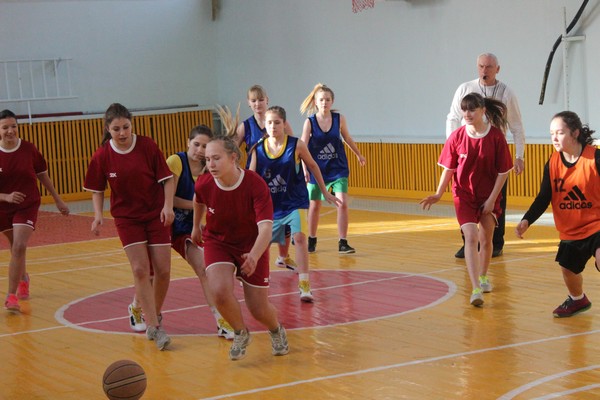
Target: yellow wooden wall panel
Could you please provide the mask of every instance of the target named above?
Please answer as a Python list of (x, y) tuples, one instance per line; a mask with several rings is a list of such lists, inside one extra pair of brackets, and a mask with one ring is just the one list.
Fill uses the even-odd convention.
[[(436, 164), (444, 144), (413, 144), (401, 143), (361, 142), (356, 144), (367, 160), (367, 165), (361, 168), (356, 157), (348, 147), (346, 148), (350, 170), (350, 194), (366, 194), (374, 196), (414, 198), (436, 190), (443, 169)], [(83, 191), (82, 186), (89, 160), (100, 144), (103, 132), (103, 122), (101, 118), (66, 121), (54, 121), (20, 125), (20, 134), (23, 139), (33, 142), (47, 159), (49, 172), (60, 194), (69, 200), (86, 199), (91, 197)], [(187, 135), (194, 126), (203, 124), (213, 128), (213, 115), (211, 109), (167, 114), (133, 116), (132, 124), (135, 134), (151, 137), (166, 156), (187, 149)], [(525, 172), (520, 176), (510, 175), (508, 191), (509, 200), (527, 206), (537, 194), (545, 163), (554, 150), (551, 145), (527, 144), (525, 154)], [(52, 202), (51, 197), (42, 189), (43, 202)], [(514, 145), (510, 144), (510, 150), (514, 155)], [(449, 195), (451, 189), (447, 187), (445, 196)]]

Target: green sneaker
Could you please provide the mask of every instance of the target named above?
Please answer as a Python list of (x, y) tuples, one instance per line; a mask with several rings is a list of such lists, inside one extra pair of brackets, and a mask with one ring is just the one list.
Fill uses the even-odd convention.
[(484, 294), (485, 293), (489, 293), (491, 292), (493, 287), (488, 278), (487, 275), (481, 275), (479, 278), (479, 280), (480, 286)]

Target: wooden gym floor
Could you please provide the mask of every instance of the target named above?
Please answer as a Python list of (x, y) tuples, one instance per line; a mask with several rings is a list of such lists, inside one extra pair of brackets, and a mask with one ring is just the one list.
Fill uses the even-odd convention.
[[(349, 243), (358, 249), (356, 255), (338, 255), (335, 213), (325, 207), (321, 221), (317, 251), (310, 256), (315, 303), (309, 306), (298, 302), (295, 273), (274, 268), (271, 296), (288, 331), (291, 353), (283, 357), (271, 357), (269, 336), (250, 317), (246, 318), (254, 336), (245, 359), (235, 362), (228, 360), (229, 342), (214, 335), (215, 327), (191, 268), (173, 251), (172, 283), (164, 310), (166, 330), (174, 336), (171, 349), (162, 353), (142, 335), (129, 332), (126, 308), (133, 293), (128, 261), (108, 220), (100, 240), (88, 234), (91, 220), (84, 210), (65, 219), (53, 213), (42, 212), (28, 252), (28, 268), (31, 278), (31, 300), (22, 302), (23, 313), (15, 315), (2, 310), (0, 329), (0, 399), (103, 399), (101, 376), (110, 362), (128, 358), (141, 364), (149, 377), (145, 399), (542, 399), (593, 399), (600, 397), (600, 318), (596, 306), (587, 312), (568, 319), (553, 319), (551, 311), (567, 297), (559, 269), (554, 260), (557, 235), (548, 217), (530, 229), (525, 240), (516, 239), (513, 230), (524, 210), (509, 210), (504, 256), (492, 260), (490, 275), (495, 291), (486, 295), (483, 308), (469, 306), (468, 278), (463, 260), (453, 258), (461, 240), (451, 206), (436, 204), (430, 212), (420, 212), (416, 201), (395, 201), (354, 197), (351, 206)], [(584, 273), (585, 289), (592, 302), (599, 301), (598, 274), (591, 261)], [(8, 252), (5, 238), (0, 241), (0, 284), (6, 293)]]

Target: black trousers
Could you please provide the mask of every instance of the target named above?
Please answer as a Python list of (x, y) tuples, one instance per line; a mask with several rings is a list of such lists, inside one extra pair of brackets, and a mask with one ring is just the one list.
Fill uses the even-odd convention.
[(498, 219), (498, 226), (494, 229), (493, 238), (493, 249), (503, 249), (504, 243), (505, 227), (505, 223), (507, 200), (507, 192), (508, 178), (501, 191), (502, 197), (500, 204), (502, 211), (502, 213)]

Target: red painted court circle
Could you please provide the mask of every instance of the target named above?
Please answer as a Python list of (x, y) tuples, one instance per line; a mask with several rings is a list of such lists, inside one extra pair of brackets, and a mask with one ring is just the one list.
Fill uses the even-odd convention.
[[(277, 309), (280, 322), (288, 329), (295, 329), (338, 325), (394, 316), (430, 307), (444, 301), (455, 293), (456, 286), (451, 282), (423, 275), (387, 272), (361, 271), (317, 270), (310, 271), (311, 287), (315, 299), (314, 303), (300, 303), (297, 285), (297, 275), (290, 271), (277, 270), (271, 272), (270, 300)], [(133, 333), (129, 326), (127, 308), (134, 295), (133, 286), (104, 292), (72, 302), (60, 308), (56, 314), (57, 320), (66, 325), (85, 330), (116, 333)], [(163, 326), (170, 335), (216, 335), (215, 321), (207, 305), (198, 279), (194, 278), (172, 280), (163, 309)], [(245, 321), (251, 331), (265, 331), (264, 327), (253, 319), (243, 304), (242, 307)], [(236, 284), (236, 297), (243, 299), (243, 289)]]

